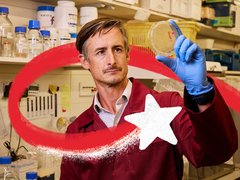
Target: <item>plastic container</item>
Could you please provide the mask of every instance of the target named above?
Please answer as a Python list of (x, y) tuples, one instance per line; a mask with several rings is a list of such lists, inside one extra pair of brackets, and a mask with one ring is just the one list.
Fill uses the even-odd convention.
[(88, 22), (98, 18), (98, 12), (96, 7), (92, 7), (88, 6), (90, 7), (81, 7), (80, 10), (80, 24), (81, 26), (87, 23)]
[(58, 41), (59, 45), (63, 45), (71, 42), (71, 37), (69, 33), (69, 30), (67, 29), (59, 29), (58, 32)]
[(20, 180), (16, 173), (11, 167), (11, 157), (9, 156), (2, 156), (4, 157), (0, 157), (0, 167), (3, 173), (3, 180)]
[(29, 48), (28, 57), (31, 58), (35, 57), (40, 54), (43, 50), (43, 47), (41, 38), (39, 30), (40, 28), (40, 22), (37, 20), (30, 20), (29, 23), (28, 27), (29, 29), (27, 36)]
[(190, 21), (180, 21), (182, 22), (177, 22), (177, 23), (183, 34), (185, 36), (191, 40), (191, 41), (196, 42), (197, 31), (198, 32), (200, 31), (200, 27), (198, 26), (196, 22)]
[(162, 21), (158, 22), (136, 22), (126, 23), (124, 27), (125, 27), (129, 42), (130, 45), (134, 45), (144, 52), (152, 55), (156, 54), (160, 54), (166, 56), (171, 57), (175, 56), (174, 50), (174, 46), (175, 40), (176, 39), (174, 30), (173, 30), (168, 21)]
[(214, 41), (214, 39), (196, 39), (196, 43), (198, 44), (201, 49), (213, 49)]
[(43, 47), (43, 51), (45, 51), (51, 48), (50, 35), (50, 31), (48, 30), (40, 30), (40, 32), (42, 39)]
[(138, 22), (136, 23), (126, 23), (124, 26), (126, 30), (129, 42), (130, 45), (134, 45), (151, 49), (150, 46), (150, 42), (149, 31), (151, 27), (152, 27), (154, 23), (152, 22)]
[(69, 31), (69, 33), (76, 33), (77, 31), (77, 16), (78, 14), (76, 6), (75, 8), (75, 3), (72, 1), (58, 1), (58, 5), (55, 8), (54, 14), (55, 24), (55, 28), (56, 26), (57, 30), (62, 29), (68, 29)]
[(27, 172), (26, 175), (26, 180), (37, 180), (37, 172)]
[(12, 23), (8, 17), (9, 11), (8, 7), (0, 7), (0, 56), (11, 57), (13, 53), (13, 27)]
[(54, 11), (55, 7), (53, 6), (39, 6), (37, 9), (37, 21), (38, 19), (40, 21), (40, 25), (41, 29), (45, 29), (51, 27), (55, 26), (54, 25)]
[(15, 31), (14, 48), (14, 57), (19, 57), (26, 58), (28, 53), (28, 42), (26, 36), (26, 27), (24, 26), (17, 26), (15, 27)]

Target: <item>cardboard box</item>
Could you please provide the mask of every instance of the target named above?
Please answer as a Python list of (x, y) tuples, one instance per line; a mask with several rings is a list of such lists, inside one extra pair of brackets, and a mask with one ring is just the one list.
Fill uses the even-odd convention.
[(188, 0), (188, 11), (186, 11), (186, 17), (192, 19), (200, 21), (201, 19), (201, 15), (202, 1), (200, 0)]
[(170, 12), (170, 1), (168, 0), (140, 0), (140, 6), (143, 8), (151, 10), (162, 13), (166, 13), (169, 14)]
[(206, 3), (215, 3), (224, 2), (228, 2), (232, 3), (234, 1), (232, 0), (206, 0)]
[(235, 10), (236, 14), (235, 12), (235, 26), (236, 27), (232, 28), (232, 32), (238, 34), (240, 34), (240, 6), (235, 6), (236, 9)]
[(200, 0), (193, 0), (195, 1), (189, 0), (171, 0), (170, 13), (170, 14), (181, 17), (185, 18), (192, 19), (200, 21), (201, 19), (201, 13), (202, 1)]
[(170, 13), (171, 14), (177, 16), (186, 18), (186, 14), (188, 13), (188, 0), (171, 0)]
[(213, 24), (214, 27), (235, 27), (236, 8), (236, 5), (229, 3), (213, 3), (208, 5), (215, 10), (215, 16), (214, 20), (215, 20)]
[(197, 39), (196, 42), (198, 46), (202, 49), (213, 49), (214, 41), (214, 39)]
[(121, 2), (126, 4), (135, 5), (133, 4), (138, 4), (138, 0), (115, 0), (113, 1)]

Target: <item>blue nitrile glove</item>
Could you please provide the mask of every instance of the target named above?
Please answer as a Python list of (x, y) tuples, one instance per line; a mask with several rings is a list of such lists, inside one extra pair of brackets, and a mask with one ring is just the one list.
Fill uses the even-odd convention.
[(179, 35), (176, 41), (174, 46), (174, 50), (176, 55), (175, 59), (170, 58), (159, 55), (156, 56), (156, 59), (164, 64), (170, 68), (182, 81), (186, 87), (187, 90), (189, 94), (194, 96), (203, 94), (208, 92), (213, 89), (213, 85), (209, 82), (207, 78), (205, 57), (202, 51), (199, 46), (198, 46), (184, 36), (183, 36), (181, 31), (177, 25), (173, 20), (169, 20), (171, 26), (175, 28)]

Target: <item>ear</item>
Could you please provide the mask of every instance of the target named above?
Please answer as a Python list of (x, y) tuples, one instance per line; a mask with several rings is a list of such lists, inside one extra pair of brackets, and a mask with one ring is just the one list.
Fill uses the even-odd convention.
[(83, 54), (80, 54), (79, 56), (80, 62), (83, 68), (85, 69), (89, 69), (89, 63), (87, 59), (86, 60)]

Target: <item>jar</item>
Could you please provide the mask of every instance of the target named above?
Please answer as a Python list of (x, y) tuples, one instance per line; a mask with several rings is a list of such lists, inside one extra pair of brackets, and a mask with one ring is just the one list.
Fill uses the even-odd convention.
[(12, 23), (9, 18), (8, 16), (9, 12), (9, 8), (7, 7), (0, 7), (0, 56), (10, 57), (12, 56), (13, 44), (13, 27)]
[(54, 25), (54, 8), (56, 7), (52, 6), (39, 6), (37, 9), (37, 20), (41, 21), (40, 22), (40, 27), (41, 29), (45, 29), (51, 27), (55, 26)]
[(67, 29), (59, 29), (58, 32), (58, 41), (59, 45), (63, 45), (71, 42), (71, 37), (69, 33), (69, 30)]
[(0, 171), (3, 172), (3, 178), (0, 179), (7, 180), (20, 180), (20, 179), (17, 174), (11, 166), (11, 163), (12, 161), (10, 156), (1, 156), (0, 159)]
[(27, 35), (29, 51), (28, 54), (28, 58), (32, 58), (35, 57), (41, 53), (42, 53), (43, 49), (42, 39), (41, 38), (39, 30), (40, 28), (40, 22), (37, 20), (29, 20), (29, 24), (28, 26), (29, 30)]
[(86, 7), (81, 7), (80, 10), (80, 25), (82, 26), (88, 22), (98, 18), (98, 12), (96, 7), (93, 7), (90, 6)]
[(14, 57), (19, 57), (26, 58), (28, 53), (28, 42), (26, 36), (26, 27), (24, 26), (17, 26), (15, 27), (15, 31), (14, 48)]
[(77, 9), (75, 6), (75, 2), (71, 1), (58, 1), (58, 5), (55, 8), (54, 15), (55, 21), (55, 25), (58, 30), (61, 29), (68, 29), (69, 31), (69, 33), (76, 33), (77, 31)]
[(50, 31), (48, 30), (40, 30), (41, 38), (42, 36), (43, 51), (45, 51), (51, 48), (50, 35)]
[(70, 42), (72, 42), (76, 43), (77, 35), (77, 33), (70, 33), (70, 39), (71, 37)]

